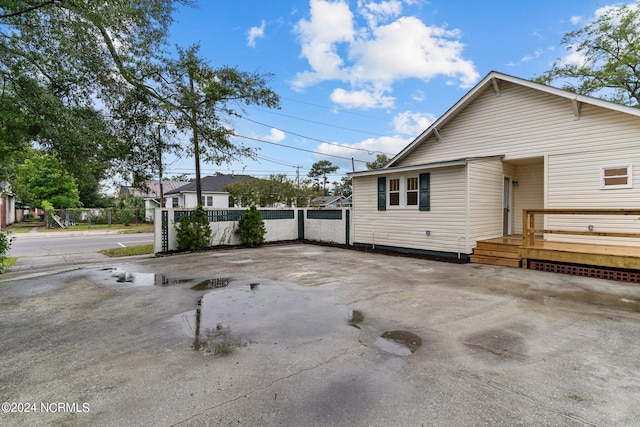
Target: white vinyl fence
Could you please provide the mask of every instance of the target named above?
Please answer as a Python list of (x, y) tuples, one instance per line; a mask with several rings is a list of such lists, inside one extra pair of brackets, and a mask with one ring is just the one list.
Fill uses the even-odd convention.
[[(259, 210), (262, 215), (267, 232), (265, 236), (265, 242), (289, 241), (301, 239), (325, 243), (346, 244), (352, 244), (353, 239), (349, 208), (333, 209), (318, 209), (304, 208), (276, 209), (264, 208)], [(245, 209), (216, 209), (206, 211), (212, 232), (212, 246), (237, 245), (241, 244), (239, 237), (235, 232), (238, 222)], [(157, 208), (155, 215), (155, 240), (154, 253), (177, 250), (176, 230), (175, 225), (183, 215), (189, 215), (192, 210), (183, 208), (177, 209)]]

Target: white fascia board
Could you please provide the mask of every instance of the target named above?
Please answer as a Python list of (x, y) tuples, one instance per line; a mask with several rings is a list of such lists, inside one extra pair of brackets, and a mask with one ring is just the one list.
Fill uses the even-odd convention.
[(347, 173), (350, 177), (356, 177), (382, 175), (387, 175), (391, 173), (399, 173), (433, 169), (455, 166), (460, 166), (465, 165), (476, 160), (479, 160), (495, 158), (504, 158), (504, 155), (488, 155), (490, 156), (473, 157), (425, 164), (404, 166), (405, 167), (395, 167), (380, 169)]
[(439, 162), (427, 164), (405, 166), (403, 167), (398, 167), (384, 168), (367, 171), (353, 172), (347, 173), (350, 177), (356, 177), (382, 175), (386, 175), (390, 173), (395, 173), (410, 172), (420, 170), (424, 170), (455, 166), (466, 165), (469, 159), (464, 159)]

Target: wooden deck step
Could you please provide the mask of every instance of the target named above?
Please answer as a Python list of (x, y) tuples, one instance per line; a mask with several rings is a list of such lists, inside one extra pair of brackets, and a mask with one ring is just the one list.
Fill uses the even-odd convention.
[(474, 254), (483, 256), (501, 258), (520, 259), (521, 257), (519, 251), (506, 250), (497, 250), (481, 248), (477, 248), (474, 250)]
[(489, 251), (499, 251), (504, 252), (519, 253), (519, 245), (508, 244), (500, 243), (488, 242), (479, 241), (477, 244), (476, 250)]
[(471, 262), (489, 265), (493, 265), (515, 267), (521, 267), (521, 259), (520, 250), (521, 238), (506, 237), (482, 241), (478, 241), (473, 253), (470, 258)]
[(474, 254), (470, 256), (471, 262), (480, 264), (502, 266), (513, 267), (517, 268), (521, 267), (521, 260), (519, 259), (486, 256), (482, 255), (476, 255)]

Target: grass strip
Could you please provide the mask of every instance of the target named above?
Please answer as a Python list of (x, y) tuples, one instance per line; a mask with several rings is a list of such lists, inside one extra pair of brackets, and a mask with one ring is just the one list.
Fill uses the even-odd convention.
[(139, 245), (123, 247), (119, 248), (115, 248), (100, 250), (99, 253), (111, 257), (121, 257), (152, 254), (154, 253), (154, 245), (152, 242), (151, 244)]

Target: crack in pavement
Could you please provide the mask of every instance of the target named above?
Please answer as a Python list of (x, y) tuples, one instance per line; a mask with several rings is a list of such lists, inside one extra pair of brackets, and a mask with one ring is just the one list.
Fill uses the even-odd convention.
[(276, 379), (270, 382), (268, 385), (251, 390), (248, 392), (225, 401), (206, 408), (201, 411), (190, 416), (171, 425), (173, 427), (183, 424), (200, 416), (211, 410), (219, 408), (227, 404), (232, 403), (242, 398), (245, 398), (257, 392), (267, 390), (280, 381), (286, 380), (305, 372), (311, 371), (327, 364), (347, 354), (348, 349), (345, 349), (342, 353), (334, 356), (320, 363), (310, 367), (301, 369), (293, 373)]
[(470, 378), (495, 389), (517, 396), (534, 404), (546, 410), (557, 414), (567, 418), (581, 423), (588, 426), (597, 427), (597, 425), (576, 415), (555, 409), (532, 397), (519, 391), (513, 390), (506, 386), (485, 377), (468, 372), (464, 370), (459, 370), (452, 372), (455, 374)]

